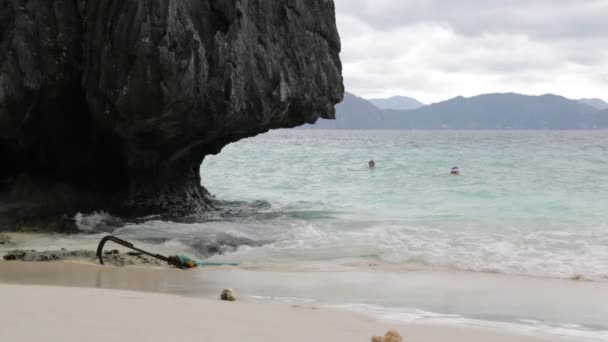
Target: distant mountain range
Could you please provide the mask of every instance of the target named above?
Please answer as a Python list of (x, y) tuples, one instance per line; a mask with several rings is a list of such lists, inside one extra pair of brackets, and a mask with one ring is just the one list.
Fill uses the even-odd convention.
[(412, 109), (390, 109), (395, 107), (418, 103), (415, 99), (404, 97), (395, 97), (388, 99), (374, 99), (375, 105), (370, 101), (346, 92), (343, 102), (336, 106), (336, 120), (321, 120), (306, 128), (321, 129), (518, 129), (591, 129), (608, 128), (608, 110), (601, 110), (603, 102), (608, 107), (602, 100), (572, 100), (561, 96), (549, 94), (538, 96), (531, 96), (512, 93), (487, 94), (466, 98), (461, 96), (449, 100)]
[(606, 109), (608, 109), (608, 103), (600, 99), (594, 98), (590, 98), (592, 99), (579, 99), (578, 101), (582, 103), (586, 104), (601, 110)]
[(370, 102), (378, 108), (382, 109), (397, 110), (408, 110), (417, 109), (421, 107), (425, 106), (425, 104), (413, 98), (402, 96), (394, 96), (389, 98), (385, 98), (369, 99)]

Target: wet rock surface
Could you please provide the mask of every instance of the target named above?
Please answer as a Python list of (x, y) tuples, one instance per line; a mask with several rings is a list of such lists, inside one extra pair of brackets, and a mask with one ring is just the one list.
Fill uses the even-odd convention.
[(236, 301), (236, 297), (233, 290), (231, 289), (225, 289), (221, 292), (220, 297), (220, 299), (223, 301)]
[[(94, 251), (84, 250), (70, 250), (64, 249), (53, 251), (42, 251), (17, 249), (5, 253), (3, 257), (6, 261), (44, 262), (55, 261), (75, 261), (98, 262)], [(158, 266), (165, 265), (158, 260), (139, 253), (122, 253), (117, 250), (113, 250), (104, 252), (103, 259), (105, 264), (117, 266), (142, 265), (149, 265)]]
[(239, 246), (260, 247), (272, 242), (271, 241), (259, 240), (254, 240), (247, 238), (234, 236), (227, 234), (219, 234), (213, 239), (197, 239), (182, 242), (193, 248), (196, 252), (205, 257), (210, 257), (214, 255), (235, 251)]
[(199, 168), (206, 155), (218, 153), (226, 144), (276, 128), (292, 127), (334, 116), (334, 105), (342, 99), (343, 89), (339, 56), (340, 42), (336, 27), (333, 0), (293, 0), (277, 1), (255, 0), (48, 0), (42, 1), (0, 0), (0, 190), (0, 230), (38, 230), (73, 231), (75, 227), (72, 217), (78, 212), (104, 210), (123, 217), (138, 217), (153, 214), (181, 217), (207, 211), (213, 207), (209, 193), (201, 186)]

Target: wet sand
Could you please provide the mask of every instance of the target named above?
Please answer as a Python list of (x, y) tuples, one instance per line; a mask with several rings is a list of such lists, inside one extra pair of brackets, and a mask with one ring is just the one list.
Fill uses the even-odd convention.
[[(390, 329), (396, 329), (405, 337), (405, 341), (478, 341), (495, 342), (520, 341), (525, 342), (560, 341), (554, 337), (525, 335), (492, 328), (479, 328), (462, 325), (422, 324), (383, 320), (354, 312), (329, 308), (317, 303), (288, 303), (283, 300), (293, 293), (312, 290), (327, 291), (328, 287), (339, 286), (337, 279), (351, 281), (355, 276), (370, 293), (375, 290), (361, 275), (351, 272), (314, 272), (254, 271), (226, 268), (185, 271), (157, 268), (130, 267), (122, 268), (70, 263), (42, 263), (0, 262), (0, 302), (3, 308), (0, 312), (0, 322), (4, 322), (0, 334), (0, 341), (79, 341), (136, 340), (159, 341), (239, 341), (370, 341), (372, 335), (382, 334)], [(223, 287), (233, 287), (242, 300), (234, 303), (220, 302), (217, 297)], [(262, 289), (283, 299), (282, 304), (260, 303), (252, 299), (251, 294), (264, 294)], [(350, 292), (343, 287), (329, 292), (326, 296), (334, 297), (341, 292)], [(355, 288), (353, 294), (360, 296)]]

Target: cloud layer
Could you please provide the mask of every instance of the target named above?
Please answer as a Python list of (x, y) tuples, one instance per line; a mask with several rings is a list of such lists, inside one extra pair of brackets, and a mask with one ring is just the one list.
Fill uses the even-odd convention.
[(608, 98), (608, 0), (461, 0), (457, 1), (435, 0), (336, 0), (338, 26), (342, 37), (344, 73), (347, 90), (363, 96), (409, 95), (427, 102), (435, 102), (459, 95), (469, 96), (491, 92), (517, 92), (529, 94), (556, 93), (573, 98), (588, 97)]

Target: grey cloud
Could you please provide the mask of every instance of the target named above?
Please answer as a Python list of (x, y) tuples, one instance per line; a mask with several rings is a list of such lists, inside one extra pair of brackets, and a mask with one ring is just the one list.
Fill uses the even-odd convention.
[(470, 35), (505, 33), (524, 33), (532, 37), (561, 39), (568, 38), (587, 38), (608, 35), (608, 1), (602, 0), (459, 0), (336, 0), (336, 7), (339, 12), (362, 18), (368, 25), (381, 30), (420, 23), (432, 23), (450, 26), (457, 34)]
[(608, 84), (608, 73), (603, 73), (605, 74), (601, 74), (595, 75), (593, 76), (594, 80), (601, 83)]
[(605, 97), (608, 89), (608, 0), (335, 0), (339, 29), (342, 37), (344, 72), (346, 87), (362, 95), (421, 95), (425, 101), (441, 100), (448, 96), (475, 94), (494, 91), (537, 92), (553, 92), (574, 97)]
[(450, 90), (448, 84), (434, 80), (428, 75), (424, 73), (403, 74), (393, 73), (389, 78), (385, 75), (379, 76), (368, 76), (370, 75), (361, 76), (354, 73), (349, 79), (349, 86), (346, 90), (359, 95), (369, 95), (370, 97), (375, 95), (382, 96), (398, 94), (406, 94), (409, 96), (415, 96), (420, 98), (424, 98), (425, 93), (428, 89), (432, 89), (436, 92), (445, 92)]

